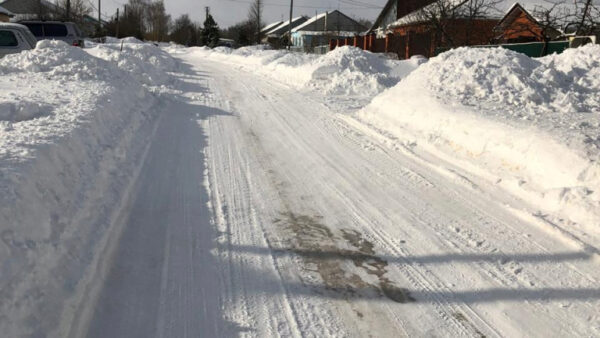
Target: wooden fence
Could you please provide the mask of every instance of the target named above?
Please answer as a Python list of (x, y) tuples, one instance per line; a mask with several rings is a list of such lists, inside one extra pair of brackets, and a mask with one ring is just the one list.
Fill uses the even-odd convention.
[(429, 57), (433, 55), (431, 35), (427, 33), (410, 33), (406, 35), (397, 35), (389, 34), (384, 38), (376, 38), (375, 34), (339, 39), (330, 40), (329, 49), (333, 51), (336, 47), (349, 45), (376, 53), (390, 53), (397, 54), (399, 59), (407, 59), (414, 55), (422, 55)]

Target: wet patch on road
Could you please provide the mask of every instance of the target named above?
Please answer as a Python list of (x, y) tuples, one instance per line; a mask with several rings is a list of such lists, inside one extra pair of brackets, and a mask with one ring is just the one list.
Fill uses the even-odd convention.
[[(289, 249), (302, 258), (305, 264), (305, 270), (318, 273), (324, 284), (325, 289), (347, 297), (385, 297), (395, 302), (404, 303), (415, 301), (406, 289), (398, 287), (386, 276), (387, 272), (388, 262), (376, 255), (373, 244), (366, 239), (358, 232), (354, 230), (341, 230), (341, 236), (336, 236), (329, 227), (324, 224), (321, 216), (298, 215), (291, 212), (281, 213), (281, 218), (275, 219), (274, 223), (279, 224), (293, 234)], [(348, 271), (347, 264), (349, 260), (355, 267), (360, 268), (367, 276), (371, 276), (374, 278), (362, 278), (360, 274)], [(350, 247), (353, 249), (343, 249), (339, 247)]]

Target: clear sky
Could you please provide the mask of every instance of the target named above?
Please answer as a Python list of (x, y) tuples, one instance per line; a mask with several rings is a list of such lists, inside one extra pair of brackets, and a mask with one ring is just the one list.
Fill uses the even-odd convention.
[[(164, 0), (167, 11), (174, 19), (182, 14), (188, 14), (194, 21), (203, 22), (205, 17), (205, 7), (209, 6), (213, 16), (221, 28), (225, 28), (242, 21), (247, 18), (251, 0)], [(350, 16), (357, 19), (363, 18), (372, 21), (376, 19), (387, 0), (294, 0), (294, 16), (304, 15), (313, 16), (317, 13), (323, 13), (324, 11), (337, 9)], [(275, 21), (289, 18), (289, 10), (290, 0), (264, 0), (264, 23), (268, 24)], [(122, 7), (128, 0), (102, 0), (102, 13), (108, 17), (113, 15), (118, 7)], [(501, 10), (507, 10), (516, 0), (504, 0), (499, 6)], [(522, 0), (518, 1), (528, 8), (535, 3), (543, 3), (543, 0)], [(97, 0), (86, 0), (97, 8)]]
[[(192, 19), (201, 22), (205, 19), (205, 6), (211, 7), (211, 13), (221, 28), (225, 28), (246, 19), (251, 0), (164, 0), (167, 11), (174, 19), (182, 14), (189, 14)], [(344, 13), (355, 18), (363, 18), (374, 21), (387, 1), (388, 0), (294, 0), (294, 16), (304, 15), (314, 16), (316, 12), (321, 13), (327, 10), (339, 9)], [(266, 24), (289, 17), (289, 10), (290, 0), (264, 0), (264, 20)], [(102, 13), (111, 17), (118, 7), (122, 7), (126, 0), (102, 0)], [(93, 4), (97, 8), (97, 0), (90, 0)]]

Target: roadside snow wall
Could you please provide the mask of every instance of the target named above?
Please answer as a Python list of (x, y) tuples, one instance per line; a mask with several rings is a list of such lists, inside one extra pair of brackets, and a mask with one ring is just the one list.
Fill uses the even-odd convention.
[(273, 50), (267, 49), (263, 46), (255, 46), (236, 49), (221, 47), (213, 49), (201, 48), (196, 48), (194, 52), (206, 55), (210, 58), (223, 62), (227, 62), (238, 67), (266, 76), (295, 87), (317, 90), (329, 95), (342, 95), (372, 96), (396, 84), (402, 78), (418, 67), (422, 60), (409, 60), (405, 61), (391, 60), (380, 54), (366, 52), (358, 48), (348, 46), (340, 47), (324, 55), (319, 55), (300, 53), (293, 53), (283, 50)]
[(581, 224), (598, 227), (600, 220), (600, 45), (568, 50), (564, 54), (535, 59), (504, 49), (477, 49), (461, 48), (440, 55), (417, 69), (393, 88), (378, 96), (357, 115), (361, 120), (388, 132), (411, 145), (415, 143), (460, 165), (537, 205), (540, 211), (555, 213)]
[(42, 41), (35, 50), (0, 58), (0, 335), (4, 337), (36, 336), (65, 336), (70, 323), (89, 274), (114, 229), (115, 218), (140, 165), (156, 123), (156, 97), (145, 87), (163, 85), (169, 81), (164, 72), (175, 66), (175, 62), (159, 49), (147, 45), (125, 44), (122, 53), (109, 46), (99, 46), (94, 51), (100, 58), (92, 56), (84, 50), (56, 41)]

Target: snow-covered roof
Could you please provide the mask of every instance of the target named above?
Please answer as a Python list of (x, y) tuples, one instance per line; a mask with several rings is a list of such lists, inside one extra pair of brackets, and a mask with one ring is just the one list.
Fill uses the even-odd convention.
[(10, 17), (14, 16), (14, 14), (8, 10), (1, 6), (0, 7), (0, 14), (2, 14), (6, 15)]
[[(295, 34), (302, 36), (303, 35), (309, 35), (313, 36), (322, 35), (330, 35), (333, 33), (329, 31), (299, 31), (297, 32), (292, 32), (293, 36)], [(335, 36), (346, 37), (353, 37), (357, 35), (357, 32), (351, 31), (336, 31), (334, 32)]]
[(277, 26), (279, 26), (284, 22), (280, 20), (281, 21), (274, 22), (268, 25), (261, 29), (261, 32), (267, 32), (271, 30), (273, 28)]
[[(422, 22), (427, 20), (427, 16), (432, 14), (437, 15), (440, 11), (439, 4), (435, 2), (422, 8), (412, 12), (407, 15), (400, 18), (394, 22), (387, 27), (390, 28), (406, 25)], [(459, 9), (462, 6), (466, 4), (469, 0), (452, 0), (448, 3), (452, 11)], [(499, 15), (492, 18), (499, 18)]]
[[(285, 28), (289, 26), (289, 21), (290, 20), (284, 21), (279, 25), (264, 34), (269, 35), (274, 34), (281, 30), (283, 28)], [(293, 20), (292, 21), (292, 26), (294, 26), (294, 24), (301, 20), (306, 20), (306, 17), (302, 16), (291, 19)]]
[(292, 32), (295, 32), (311, 24), (328, 15), (328, 12), (326, 12), (317, 15), (311, 18), (302, 24), (292, 30)]

